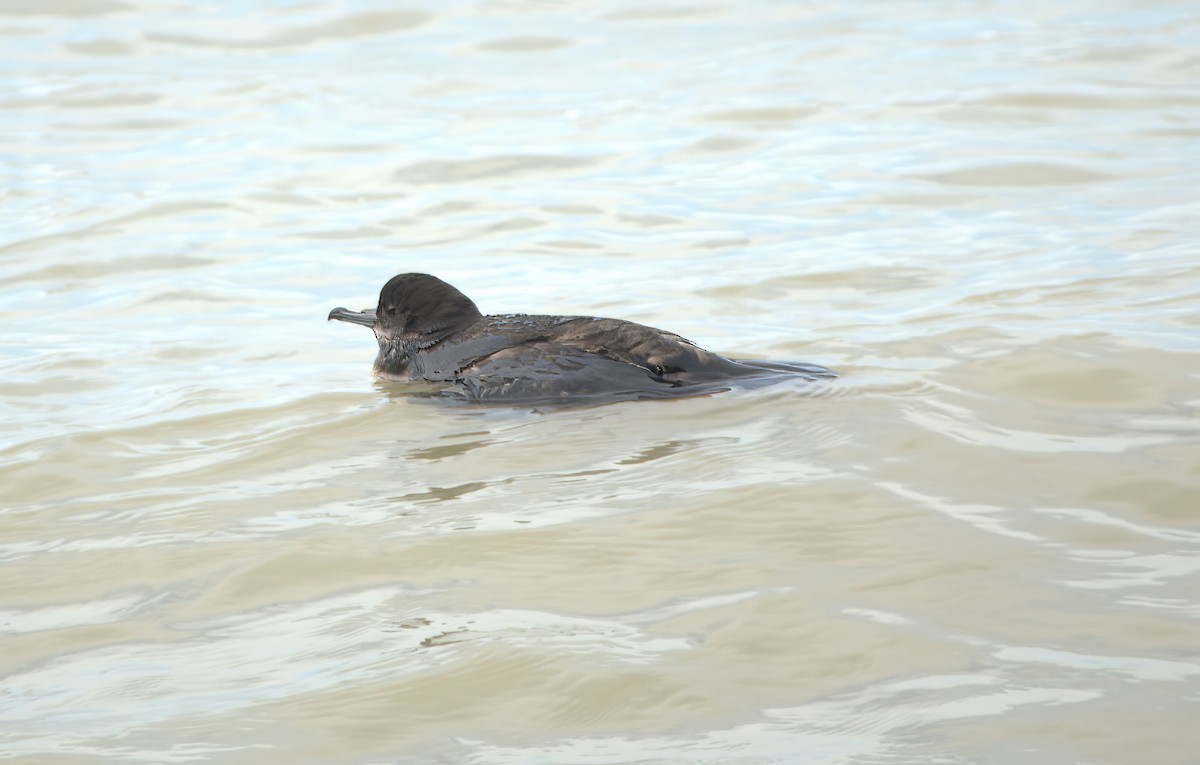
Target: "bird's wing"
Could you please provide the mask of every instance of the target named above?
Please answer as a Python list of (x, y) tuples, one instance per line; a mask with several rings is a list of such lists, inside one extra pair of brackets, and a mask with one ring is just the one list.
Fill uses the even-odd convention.
[(545, 402), (584, 399), (616, 399), (670, 396), (674, 386), (641, 367), (593, 353), (571, 345), (550, 341), (534, 341), (499, 350), (460, 369), (454, 381), (470, 399), (482, 401)]

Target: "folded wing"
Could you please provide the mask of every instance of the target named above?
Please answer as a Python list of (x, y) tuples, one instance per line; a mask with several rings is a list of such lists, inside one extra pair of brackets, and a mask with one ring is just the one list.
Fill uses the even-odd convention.
[(675, 384), (656, 376), (645, 368), (586, 351), (574, 346), (550, 341), (526, 343), (503, 349), (475, 361), (458, 372), (455, 382), (462, 387), (469, 398), (480, 401), (501, 400), (508, 402), (546, 402), (594, 398), (615, 399), (669, 397), (681, 395)]

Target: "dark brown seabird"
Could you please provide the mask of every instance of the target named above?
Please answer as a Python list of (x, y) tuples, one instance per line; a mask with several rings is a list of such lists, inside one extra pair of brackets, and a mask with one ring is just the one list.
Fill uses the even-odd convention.
[(477, 402), (532, 403), (684, 397), (727, 389), (732, 383), (764, 383), (789, 378), (811, 380), (836, 377), (835, 372), (820, 366), (801, 363), (729, 359), (703, 349), (676, 334), (627, 321), (597, 317), (511, 314), (485, 316), (460, 290), (429, 274), (409, 273), (392, 277), (381, 290), (377, 308), (355, 312), (338, 306), (327, 317), (372, 328), (379, 346), (373, 372), (383, 378), (448, 383), (445, 393)]

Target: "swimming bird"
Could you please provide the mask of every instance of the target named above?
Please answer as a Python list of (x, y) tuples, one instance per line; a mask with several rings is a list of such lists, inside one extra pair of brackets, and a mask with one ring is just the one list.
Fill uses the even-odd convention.
[(810, 380), (837, 376), (825, 367), (800, 363), (730, 359), (704, 349), (679, 335), (636, 323), (609, 318), (515, 314), (483, 315), (472, 300), (448, 283), (429, 274), (407, 273), (395, 276), (382, 287), (376, 308), (359, 311), (335, 307), (327, 317), (372, 328), (379, 346), (372, 373), (378, 377), (448, 384), (442, 392), (476, 402), (531, 403), (580, 400), (682, 397), (725, 389), (734, 381), (770, 381), (790, 377)]

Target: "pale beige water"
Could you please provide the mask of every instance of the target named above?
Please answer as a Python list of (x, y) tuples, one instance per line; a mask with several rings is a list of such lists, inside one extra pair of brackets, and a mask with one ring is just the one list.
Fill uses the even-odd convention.
[[(217, 3), (43, 0), (0, 3), (0, 172), (4, 214), (0, 220), (0, 755), (22, 762), (439, 763), (1196, 763), (1200, 742), (1200, 17), (1193, 3), (453, 3)], [(834, 384), (788, 385), (698, 399), (545, 412), (440, 406), (368, 378), (374, 343), (364, 329), (323, 321), (333, 305), (369, 306), (386, 277), (413, 269), (442, 275), (488, 310), (602, 314), (660, 325), (730, 355), (822, 362), (845, 372)]]

